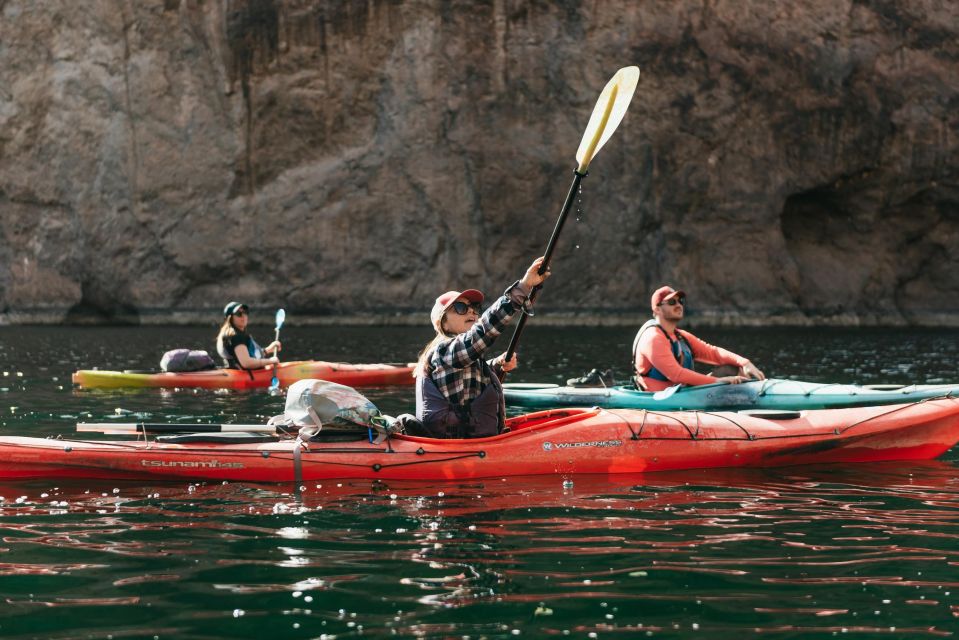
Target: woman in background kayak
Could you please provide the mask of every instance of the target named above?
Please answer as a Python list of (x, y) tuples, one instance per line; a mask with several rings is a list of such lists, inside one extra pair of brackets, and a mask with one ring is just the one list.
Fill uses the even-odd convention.
[(537, 273), (544, 260), (541, 256), (531, 264), (522, 279), (512, 285), (482, 314), (480, 304), (485, 297), (479, 290), (449, 291), (437, 297), (431, 312), (431, 322), (438, 335), (421, 352), (414, 374), (416, 378), (416, 417), (422, 423), (427, 435), (439, 438), (471, 438), (491, 436), (501, 432), (505, 424), (505, 407), (499, 374), (517, 367), (516, 355), (507, 362), (504, 354), (488, 360), (483, 358), (514, 315), (527, 301), (532, 290), (550, 275)]
[[(216, 341), (217, 352), (223, 359), (225, 368), (238, 369), (260, 369), (272, 364), (277, 364), (279, 360), (276, 354), (281, 350), (281, 343), (277, 341), (270, 343), (265, 349), (259, 346), (246, 330), (249, 322), (249, 306), (238, 302), (229, 302), (224, 309), (225, 319), (219, 331)], [(264, 357), (269, 353), (273, 353), (272, 357)]]

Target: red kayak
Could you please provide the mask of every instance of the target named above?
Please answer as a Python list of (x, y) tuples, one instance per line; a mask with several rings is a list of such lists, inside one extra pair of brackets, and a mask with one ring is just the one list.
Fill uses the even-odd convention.
[[(119, 371), (81, 370), (75, 372), (72, 377), (73, 383), (86, 388), (133, 388), (154, 387), (175, 388), (240, 389), (265, 388), (270, 386), (274, 370), (273, 366), (257, 370), (217, 369), (184, 373), (157, 372), (153, 373)], [(372, 364), (355, 364), (318, 361), (289, 361), (276, 365), (276, 374), (281, 386), (285, 387), (300, 380), (309, 379), (320, 379), (349, 386), (411, 385), (414, 381), (412, 375), (413, 365)]]
[[(554, 474), (608, 474), (725, 467), (771, 467), (810, 464), (933, 459), (959, 442), (959, 399), (943, 399), (891, 406), (756, 414), (752, 412), (651, 412), (643, 410), (568, 409), (539, 412), (507, 420), (510, 432), (488, 438), (468, 440), (441, 440), (400, 435), (373, 444), (366, 435), (335, 432), (300, 446), (288, 436), (224, 434), (155, 437), (146, 441), (94, 441), (0, 436), (0, 478), (78, 478), (278, 482), (340, 479), (447, 480)], [(237, 437), (253, 441), (228, 443)]]

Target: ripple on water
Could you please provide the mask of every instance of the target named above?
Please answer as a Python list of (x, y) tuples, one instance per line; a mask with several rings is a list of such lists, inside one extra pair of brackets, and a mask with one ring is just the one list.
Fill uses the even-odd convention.
[(15, 620), (33, 620), (51, 606), (109, 614), (119, 628), (147, 624), (142, 604), (148, 601), (151, 616), (169, 616), (176, 633), (206, 634), (218, 620), (231, 630), (235, 612), (254, 628), (279, 614), (290, 621), (283, 635), (399, 633), (511, 634), (514, 629), (547, 633), (668, 632), (697, 630), (722, 635), (757, 629), (777, 633), (876, 632), (939, 636), (957, 609), (957, 484), (952, 463), (937, 463), (755, 472), (696, 472), (629, 478), (578, 477), (572, 488), (556, 477), (429, 485), (336, 482), (310, 486), (298, 494), (283, 488), (233, 484), (151, 487), (23, 484), (0, 487), (5, 498), (0, 506), (8, 602), (18, 613)]
[[(0, 574), (3, 580), (0, 637), (269, 637), (273, 638), (382, 637), (646, 636), (738, 638), (746, 634), (804, 637), (847, 634), (935, 638), (954, 631), (958, 620), (959, 494), (954, 451), (941, 462), (727, 472), (719, 471), (627, 477), (528, 478), (457, 483), (322, 482), (300, 488), (237, 484), (153, 485), (41, 482), (0, 484)], [(215, 393), (193, 390), (89, 391), (61, 388), (78, 365), (111, 368), (150, 368), (164, 349), (210, 341), (207, 330), (16, 328), (15, 339), (0, 339), (5, 360), (0, 428), (6, 434), (52, 435), (72, 432), (76, 421), (152, 419), (167, 422), (254, 422), (282, 412), (282, 399), (263, 393)], [(700, 331), (703, 338), (749, 355), (773, 376), (835, 382), (845, 369), (865, 382), (952, 381), (959, 348), (955, 333), (810, 332)], [(631, 329), (558, 330), (528, 330), (516, 380), (560, 382), (594, 367), (619, 365), (632, 339)], [(291, 328), (283, 345), (327, 360), (405, 360), (429, 339), (428, 330)], [(410, 410), (411, 388), (369, 389), (373, 401), (392, 414)]]

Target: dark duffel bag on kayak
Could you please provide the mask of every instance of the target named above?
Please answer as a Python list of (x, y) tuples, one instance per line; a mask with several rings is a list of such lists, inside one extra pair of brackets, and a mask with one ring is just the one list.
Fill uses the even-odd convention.
[(175, 349), (165, 353), (162, 357), (160, 365), (162, 370), (166, 372), (188, 372), (205, 370), (215, 368), (215, 363), (211, 356), (205, 351), (201, 350), (179, 349)]

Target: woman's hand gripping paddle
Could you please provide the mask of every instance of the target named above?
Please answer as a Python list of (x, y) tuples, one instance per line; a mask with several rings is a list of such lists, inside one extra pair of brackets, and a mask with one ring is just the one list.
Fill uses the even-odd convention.
[[(275, 321), (275, 341), (279, 341), (279, 336), (280, 330), (285, 320), (285, 310), (281, 308), (276, 312)], [(273, 375), (269, 389), (269, 393), (273, 394), (279, 389), (279, 382), (277, 374), (278, 363), (274, 365), (273, 371)]]
[[(578, 165), (574, 172), (574, 178), (566, 199), (547, 246), (539, 273), (546, 272), (559, 235), (578, 191), (581, 180), (587, 175), (590, 162), (609, 139), (624, 117), (633, 96), (640, 74), (639, 68), (635, 66), (621, 68), (607, 83), (597, 101), (576, 154)], [(521, 334), (529, 317), (525, 310), (515, 328), (504, 361), (508, 361), (513, 357)], [(540, 287), (536, 287), (530, 294), (529, 303), (533, 302)], [(505, 379), (505, 371), (500, 377)]]

